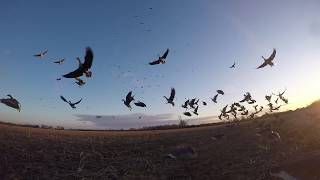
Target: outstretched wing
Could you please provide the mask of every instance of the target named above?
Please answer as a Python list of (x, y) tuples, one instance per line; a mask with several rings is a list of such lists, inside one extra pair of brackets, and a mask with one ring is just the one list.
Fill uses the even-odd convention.
[(82, 101), (82, 97), (78, 102), (72, 104), (74, 104), (74, 105), (78, 104)]
[(84, 69), (81, 67), (80, 67), (74, 71), (71, 72), (62, 76), (65, 78), (74, 78), (82, 76), (84, 72)]
[(276, 53), (276, 49), (273, 49), (273, 51), (269, 58), (267, 58), (273, 60), (275, 57)]
[(269, 63), (266, 63), (266, 61), (258, 67), (256, 68), (259, 69), (264, 67)]
[(85, 60), (82, 66), (83, 66), (84, 69), (87, 70), (91, 68), (93, 60), (93, 56), (94, 57), (92, 49), (89, 47), (87, 47), (86, 50)]
[(47, 54), (48, 50), (46, 50), (41, 53), (43, 55)]
[(160, 64), (161, 60), (155, 60), (157, 61), (150, 62), (149, 65), (153, 65)]
[(68, 103), (68, 101), (62, 96), (60, 96), (60, 97), (63, 101)]
[(169, 99), (172, 101), (174, 99), (175, 95), (175, 89), (173, 88), (171, 88), (171, 93)]
[(163, 59), (167, 59), (166, 58), (169, 52), (169, 50), (168, 48), (161, 58)]
[(127, 94), (126, 99), (127, 102), (131, 101), (132, 93), (132, 91), (131, 91)]

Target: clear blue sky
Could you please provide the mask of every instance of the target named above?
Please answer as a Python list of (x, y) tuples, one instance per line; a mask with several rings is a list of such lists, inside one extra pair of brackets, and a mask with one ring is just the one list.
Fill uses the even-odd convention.
[[(0, 98), (10, 93), (22, 103), (22, 112), (19, 113), (3, 105), (0, 106), (1, 120), (26, 123), (60, 124), (69, 127), (95, 127), (95, 125), (79, 123), (76, 115), (106, 115), (110, 116), (129, 115), (133, 113), (143, 113), (151, 115), (172, 114), (172, 119), (177, 119), (184, 109), (164, 104), (163, 95), (169, 95), (171, 87), (175, 87), (177, 92), (176, 102), (178, 106), (187, 98), (197, 97), (208, 101), (214, 94), (216, 89), (223, 89), (226, 94), (217, 105), (213, 104), (199, 109), (200, 117), (217, 115), (219, 109), (226, 104), (241, 99), (243, 94), (248, 91), (262, 104), (267, 104), (263, 99), (264, 95), (287, 89), (290, 103), (286, 108), (295, 108), (306, 104), (319, 97), (320, 84), (315, 79), (319, 78), (320, 52), (320, 1), (273, 0), (261, 1), (247, 0), (243, 1), (193, 0), (139, 0), (135, 1), (123, 0), (97, 1), (21, 1), (2, 1), (0, 9), (0, 52), (1, 56), (0, 77)], [(87, 81), (86, 85), (80, 88), (75, 85), (73, 80), (67, 79), (56, 82), (56, 78), (76, 68), (75, 56), (83, 57), (86, 46), (92, 47), (95, 56), (92, 69), (93, 77)], [(136, 98), (145, 102), (149, 108), (143, 109), (134, 107), (131, 113), (121, 101), (129, 90), (133, 90)], [(258, 70), (254, 69), (262, 62), (261, 56), (270, 56), (273, 47), (279, 50), (275, 60), (276, 66)], [(157, 66), (149, 66), (148, 62), (164, 52), (166, 48), (171, 48), (166, 64)], [(60, 94), (73, 101), (83, 98), (83, 101), (75, 111), (71, 109), (58, 98)], [(48, 53), (42, 61), (31, 56), (44, 49), (49, 49)], [(58, 58), (66, 58), (66, 62), (61, 66), (51, 63)], [(236, 60), (237, 67), (234, 71), (228, 68)]]

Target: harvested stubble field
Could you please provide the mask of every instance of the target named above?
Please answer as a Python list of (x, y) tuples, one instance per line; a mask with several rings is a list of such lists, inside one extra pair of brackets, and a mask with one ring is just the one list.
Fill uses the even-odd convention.
[[(231, 179), (257, 180), (262, 179), (274, 179), (269, 173), (273, 167), (307, 153), (318, 150), (320, 146), (320, 115), (318, 106), (295, 111), (266, 116), (232, 126), (228, 125), (221, 125), (171, 130), (129, 131), (79, 131), (30, 128), (7, 125), (0, 125), (0, 179), (138, 179)], [(175, 159), (166, 158), (166, 154), (180, 145), (193, 147), (197, 154), (195, 157), (183, 157)], [(269, 129), (280, 133), (281, 141), (270, 139)], [(222, 138), (215, 140), (212, 137), (218, 134), (225, 134)]]

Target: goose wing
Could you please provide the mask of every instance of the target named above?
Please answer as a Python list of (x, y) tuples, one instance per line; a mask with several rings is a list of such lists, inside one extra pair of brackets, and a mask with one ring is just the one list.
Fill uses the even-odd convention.
[(167, 49), (164, 54), (163, 54), (161, 58), (163, 59), (167, 59), (166, 58), (169, 52), (169, 49)]
[(154, 61), (149, 63), (149, 65), (155, 65), (160, 64), (161, 60), (159, 59), (160, 60), (156, 60)]
[(86, 48), (85, 60), (82, 66), (84, 69), (85, 70), (87, 70), (91, 68), (93, 60), (93, 56), (94, 57), (92, 49), (89, 47)]
[(175, 89), (173, 88), (171, 88), (171, 93), (169, 99), (169, 100), (173, 101), (173, 100), (175, 96)]
[(273, 60), (275, 57), (276, 53), (276, 49), (273, 49), (273, 51), (269, 58), (267, 58)]
[(68, 103), (68, 101), (62, 96), (59, 97), (65, 102)]

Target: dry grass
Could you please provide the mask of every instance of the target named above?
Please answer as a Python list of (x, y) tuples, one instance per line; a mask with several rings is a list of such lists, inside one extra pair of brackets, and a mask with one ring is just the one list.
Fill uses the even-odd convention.
[[(272, 179), (269, 175), (270, 169), (279, 163), (305, 153), (320, 149), (320, 122), (319, 113), (313, 108), (273, 115), (245, 122), (229, 127), (222, 125), (193, 128), (170, 130), (136, 131), (76, 131), (30, 128), (7, 125), (0, 125), (0, 179), (149, 179), (246, 179)], [(164, 156), (178, 145), (192, 146), (198, 154), (195, 158), (171, 160)], [(275, 130), (281, 135), (281, 141), (271, 141), (263, 130)], [(218, 134), (225, 134), (224, 138), (213, 141), (212, 137)]]

